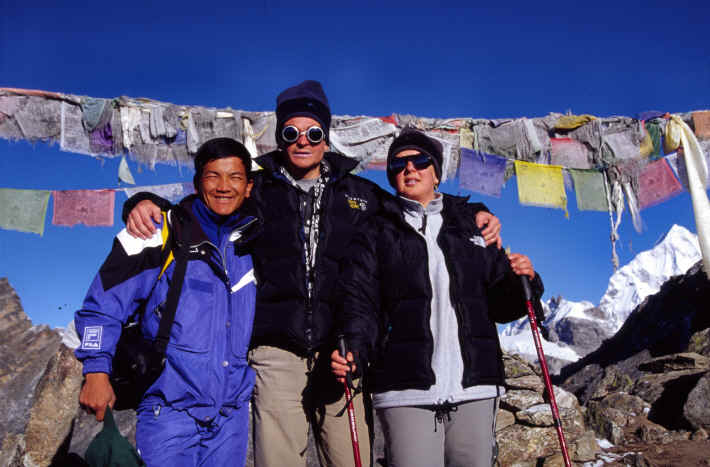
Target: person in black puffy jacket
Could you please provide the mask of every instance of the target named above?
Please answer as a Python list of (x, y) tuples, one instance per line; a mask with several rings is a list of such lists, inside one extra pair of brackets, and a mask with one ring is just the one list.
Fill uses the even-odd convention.
[[(383, 201), (394, 198), (374, 183), (350, 173), (358, 165), (356, 161), (328, 151), (331, 116), (328, 101), (319, 82), (306, 81), (282, 92), (277, 98), (276, 138), (280, 148), (255, 159), (254, 184), (250, 199), (264, 215), (263, 231), (253, 245), (252, 253), (257, 284), (256, 309), (249, 362), (256, 374), (253, 401), (255, 466), (304, 466), (309, 424), (315, 436), (322, 464), (342, 466), (354, 465), (347, 417), (335, 417), (344, 404), (343, 389), (329, 372), (330, 351), (335, 347), (335, 313), (338, 297), (335, 292), (341, 265), (352, 237), (367, 220), (382, 209)], [(169, 202), (146, 194), (137, 194), (124, 204), (124, 218), (128, 231), (138, 236), (150, 234), (151, 216), (160, 210), (149, 199), (167, 209)], [(485, 229), (487, 241), (496, 241), (500, 223), (488, 212), (471, 210), (471, 221), (489, 225)], [(362, 435), (360, 445), (363, 466), (370, 463), (369, 438)], [(359, 427), (365, 427), (363, 398), (355, 398)]]
[(543, 286), (529, 259), (521, 254), (507, 254), (494, 245), (486, 246), (472, 214), (486, 207), (463, 198), (435, 192), (441, 176), (442, 148), (437, 141), (416, 130), (405, 129), (393, 142), (388, 153), (388, 179), (397, 192), (399, 198), (384, 200), (381, 212), (367, 220), (359, 235), (353, 236), (348, 260), (340, 277), (341, 324), (352, 353), (347, 354), (351, 365), (336, 351), (331, 354), (331, 370), (342, 381), (346, 372), (366, 368), (374, 406), (383, 425), (389, 466), (491, 466), (495, 459), (495, 417), (499, 398), (504, 392), (504, 370), (496, 323), (512, 321), (526, 315), (526, 304), (520, 275), (529, 276), (539, 312)]

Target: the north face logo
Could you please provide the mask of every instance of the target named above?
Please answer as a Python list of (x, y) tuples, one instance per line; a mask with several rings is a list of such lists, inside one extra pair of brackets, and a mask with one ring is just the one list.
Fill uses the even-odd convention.
[(345, 194), (348, 204), (351, 209), (355, 209), (363, 211), (367, 211), (367, 200), (357, 197)]
[(478, 235), (474, 235), (468, 240), (470, 241), (476, 245), (481, 247), (486, 248), (486, 244), (484, 239), (483, 237)]

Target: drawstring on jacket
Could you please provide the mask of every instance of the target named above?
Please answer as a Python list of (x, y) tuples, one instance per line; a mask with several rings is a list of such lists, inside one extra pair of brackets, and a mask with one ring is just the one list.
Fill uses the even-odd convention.
[(437, 432), (437, 422), (442, 424), (447, 421), (451, 421), (451, 412), (456, 412), (458, 408), (457, 406), (447, 401), (441, 404), (434, 405), (434, 431)]

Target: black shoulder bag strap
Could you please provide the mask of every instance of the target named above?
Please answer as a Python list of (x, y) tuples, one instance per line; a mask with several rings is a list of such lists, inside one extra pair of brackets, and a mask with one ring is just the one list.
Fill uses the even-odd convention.
[(178, 236), (181, 219), (178, 213), (173, 230), (172, 248), (175, 259), (175, 265), (166, 300), (166, 305), (160, 321), (158, 332), (154, 343), (154, 347), (163, 357), (165, 354), (170, 335), (170, 331), (174, 321), (179, 300), (184, 280), (188, 259), (187, 247)]

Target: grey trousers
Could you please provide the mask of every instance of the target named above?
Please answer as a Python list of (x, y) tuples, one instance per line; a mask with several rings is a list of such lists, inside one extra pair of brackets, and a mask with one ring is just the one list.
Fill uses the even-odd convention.
[[(250, 351), (250, 364), (256, 374), (256, 379), (252, 402), (252, 412), (254, 428), (254, 467), (305, 466), (309, 427), (313, 430), (321, 466), (354, 467), (354, 458), (347, 413), (339, 417), (335, 416), (345, 405), (343, 386), (335, 380), (329, 369), (329, 357), (318, 361), (312, 372), (308, 371), (307, 360), (285, 350), (267, 346), (260, 346)], [(353, 400), (359, 439), (360, 453), (363, 466), (370, 466), (370, 445), (362, 394)]]
[(454, 404), (454, 408), (446, 413), (440, 412), (437, 418), (436, 406), (412, 406), (378, 409), (376, 411), (384, 430), (387, 457), (390, 467), (459, 467), (489, 467), (493, 465), (497, 452), (495, 436), (495, 418), (497, 410), (498, 398), (491, 398)]

